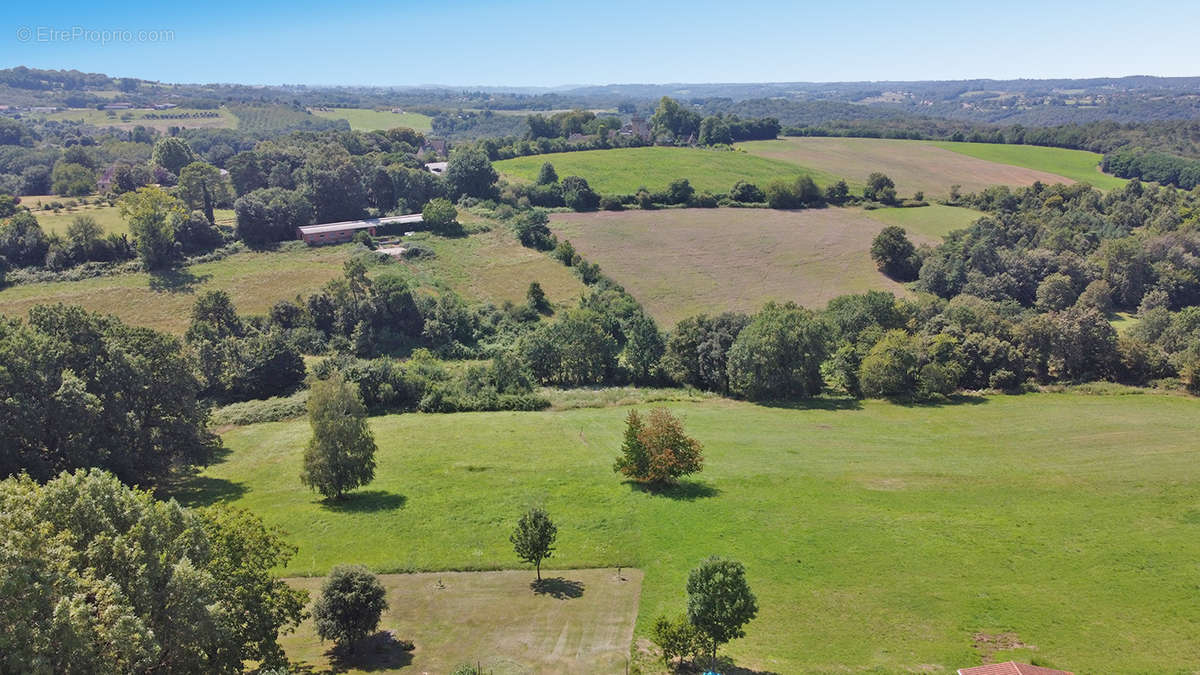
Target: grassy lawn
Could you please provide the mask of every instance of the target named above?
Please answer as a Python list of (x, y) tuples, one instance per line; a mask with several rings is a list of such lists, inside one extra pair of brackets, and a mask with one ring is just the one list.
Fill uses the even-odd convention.
[(1119, 334), (1124, 334), (1140, 322), (1141, 318), (1136, 313), (1128, 312), (1116, 312), (1110, 320), (1110, 323)]
[(192, 305), (197, 293), (218, 288), (229, 292), (240, 314), (265, 314), (276, 301), (316, 291), (329, 280), (342, 274), (342, 267), (349, 254), (350, 246), (316, 248), (298, 247), (282, 251), (241, 252), (217, 261), (189, 266), (172, 275), (126, 274), (81, 280), (17, 285), (0, 290), (0, 313), (23, 318), (34, 304), (58, 303), (79, 304), (90, 310), (113, 314), (130, 323), (180, 334), (186, 330)]
[[(406, 414), (370, 420), (379, 448), (376, 480), (342, 505), (326, 506), (296, 478), (310, 430), (305, 419), (237, 428), (224, 434), (229, 456), (203, 473), (184, 497), (191, 503), (226, 499), (283, 528), (299, 550), (286, 575), (321, 575), (338, 562), (361, 562), (379, 572), (520, 569), (507, 538), (519, 514), (532, 503), (544, 505), (559, 524), (559, 545), (549, 565), (556, 569), (625, 566), (645, 571), (636, 634), (646, 636), (656, 615), (683, 611), (686, 572), (708, 554), (723, 554), (743, 561), (760, 604), (760, 615), (726, 651), (741, 666), (780, 672), (944, 672), (982, 662), (975, 644), (1011, 632), (1026, 648), (991, 653), (993, 659), (1038, 657), (1078, 673), (1189, 672), (1200, 659), (1200, 606), (1194, 601), (1200, 536), (1200, 463), (1195, 438), (1200, 401), (1161, 395), (1093, 396), (1067, 393), (972, 399), (946, 405), (904, 406), (883, 402), (819, 401), (810, 406), (760, 406), (725, 400), (668, 404), (705, 448), (705, 472), (664, 494), (648, 494), (623, 483), (610, 469), (621, 438), (625, 409), (607, 408), (535, 413)], [(422, 621), (422, 590), (398, 604), (412, 622)], [(459, 622), (480, 613), (473, 607), (459, 612)]]
[(739, 179), (764, 187), (775, 179), (793, 178), (803, 173), (810, 174), (821, 186), (836, 181), (837, 175), (810, 169), (780, 160), (758, 157), (747, 153), (672, 147), (640, 147), (608, 150), (596, 150), (529, 156), (494, 162), (497, 171), (514, 179), (530, 182), (535, 180), (543, 163), (552, 162), (560, 178), (572, 175), (583, 176), (595, 190), (604, 194), (633, 193), (643, 186), (653, 191), (665, 189), (671, 181), (685, 177), (697, 191), (728, 192)]
[(854, 138), (784, 138), (775, 140), (742, 143), (737, 146), (757, 156), (784, 161), (842, 176), (853, 186), (862, 187), (871, 172), (883, 172), (894, 180), (899, 196), (906, 197), (923, 190), (927, 197), (942, 197), (947, 195), (951, 185), (959, 184), (965, 192), (976, 191), (992, 185), (1029, 185), (1039, 180), (1046, 184), (1068, 182), (1075, 176), (1059, 175), (1049, 167), (1007, 162), (989, 157), (973, 157), (968, 153), (952, 152), (943, 145), (974, 145), (970, 144), (936, 144), (918, 141)]
[(889, 208), (864, 210), (863, 215), (889, 225), (896, 225), (904, 228), (910, 235), (938, 241), (950, 232), (968, 227), (985, 213), (971, 209), (936, 204), (932, 204), (926, 207), (908, 208)]
[[(81, 121), (87, 124), (103, 127), (115, 127), (127, 130), (139, 125), (164, 131), (173, 126), (188, 128), (236, 128), (237, 120), (229, 110), (223, 107), (215, 110), (204, 110), (184, 108), (175, 108), (161, 111), (140, 109), (105, 111), (88, 108), (73, 109), (52, 113), (31, 114), (31, 116), (57, 121)], [(170, 115), (218, 112), (218, 117), (210, 117), (175, 119), (146, 119), (146, 115)]]
[[(551, 226), (560, 239), (569, 239), (580, 253), (629, 290), (666, 329), (688, 315), (732, 310), (754, 313), (768, 300), (793, 301), (816, 309), (838, 295), (876, 289), (905, 294), (905, 288), (878, 272), (868, 253), (872, 240), (885, 225), (856, 209), (830, 208), (798, 211), (780, 211), (765, 209), (677, 209), (552, 215)], [(918, 243), (937, 243), (941, 238), (912, 233)]]
[(311, 109), (312, 114), (327, 119), (344, 119), (349, 122), (353, 130), (363, 131), (384, 130), (400, 127), (407, 127), (419, 131), (427, 132), (431, 130), (431, 117), (416, 113), (394, 113), (389, 110), (382, 110), (347, 108), (332, 108), (327, 110)]
[(1037, 146), (956, 142), (932, 142), (934, 146), (987, 161), (1013, 165), (1060, 175), (1105, 190), (1123, 186), (1128, 180), (1102, 173), (1098, 167), (1103, 155), (1085, 151)]
[[(53, 196), (25, 196), (21, 198), (23, 204), (28, 205), (44, 231), (48, 233), (53, 232), (65, 236), (69, 226), (77, 216), (87, 215), (93, 217), (106, 234), (112, 233), (129, 234), (128, 225), (120, 215), (119, 210), (116, 206), (90, 204), (64, 207), (57, 212), (38, 209), (42, 203), (57, 201), (66, 204), (74, 200), (70, 198)], [(96, 197), (88, 197), (91, 202)]]
[[(359, 647), (360, 655), (347, 660), (330, 653), (330, 643), (321, 644), (309, 619), (297, 632), (280, 640), (291, 658), (321, 671), (332, 666), (339, 672), (409, 672), (448, 673), (462, 663), (478, 664), (494, 675), (575, 672), (624, 673), (635, 623), (642, 578), (641, 571), (626, 568), (618, 575), (616, 569), (575, 570), (546, 576), (546, 583), (534, 589), (532, 571), (472, 572), (448, 572), (380, 576), (387, 590), (389, 608), (381, 622), (380, 631), (392, 631), (394, 638), (412, 640), (416, 649), (406, 653), (377, 636), (371, 644), (375, 649)], [(289, 580), (295, 586), (305, 588), (315, 600), (324, 579), (311, 577)]]
[[(531, 282), (538, 281), (552, 303), (573, 304), (587, 289), (570, 270), (548, 255), (522, 246), (506, 224), (492, 222), (490, 231), (473, 234), (467, 237), (447, 238), (421, 233), (403, 239), (433, 249), (436, 257), (411, 259), (404, 262), (420, 284), (433, 289), (451, 289), (470, 301), (490, 301), (498, 304), (506, 300), (519, 304), (526, 302), (526, 293)], [(465, 212), (460, 219), (469, 223), (473, 218)]]

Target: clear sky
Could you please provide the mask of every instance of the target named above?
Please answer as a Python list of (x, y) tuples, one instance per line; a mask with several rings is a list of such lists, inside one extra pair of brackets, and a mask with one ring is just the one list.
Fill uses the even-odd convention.
[(1159, 2), (1151, 6), (1129, 0), (1025, 0), (896, 2), (716, 1), (435, 0), (380, 2), (346, 1), (137, 2), (7, 0), (0, 22), (0, 65), (63, 68), (173, 82), (205, 82), (408, 85), (423, 84), (536, 86), (624, 83), (817, 81), (1077, 77), (1145, 75), (1200, 75), (1197, 49), (1200, 2)]

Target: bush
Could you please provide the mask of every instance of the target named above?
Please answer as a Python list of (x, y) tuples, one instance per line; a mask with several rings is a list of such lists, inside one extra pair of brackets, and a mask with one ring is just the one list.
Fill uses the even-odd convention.
[(676, 661), (694, 660), (703, 654), (705, 649), (704, 637), (688, 619), (686, 615), (681, 614), (674, 619), (669, 619), (665, 616), (660, 616), (656, 619), (652, 629), (651, 638), (662, 651), (664, 662), (669, 666)]
[(730, 198), (738, 202), (751, 203), (760, 203), (766, 201), (766, 195), (754, 184), (739, 180), (735, 184), (730, 192)]
[(353, 243), (359, 244), (364, 246), (370, 250), (376, 250), (377, 246), (368, 232), (364, 230), (359, 230), (353, 235), (352, 240)]
[(677, 179), (670, 183), (667, 190), (667, 203), (672, 204), (686, 204), (690, 202), (695, 192), (688, 179)]
[(897, 226), (887, 226), (873, 240), (870, 253), (879, 270), (888, 276), (899, 281), (913, 281), (917, 279), (920, 268), (920, 261), (915, 247), (907, 237), (904, 229)]
[(576, 211), (592, 211), (597, 209), (600, 203), (600, 196), (592, 189), (584, 178), (577, 176), (568, 176), (562, 180), (561, 185), (564, 203), (568, 207)]
[(362, 565), (336, 565), (321, 589), (321, 595), (313, 607), (312, 613), (317, 633), (321, 640), (332, 639), (338, 648), (346, 648), (365, 638), (376, 630), (383, 612), (388, 606), (385, 589), (374, 574)]
[(444, 234), (450, 233), (456, 229), (458, 212), (449, 200), (442, 198), (435, 198), (427, 203), (422, 211), (422, 218), (425, 225), (433, 232)]
[(718, 201), (716, 197), (710, 193), (704, 192), (695, 197), (692, 203), (693, 206), (701, 208), (716, 208), (718, 205)]
[(234, 403), (215, 409), (210, 420), (213, 426), (234, 425), (246, 425), (299, 418), (305, 415), (308, 392), (304, 390), (287, 397), (278, 397)]

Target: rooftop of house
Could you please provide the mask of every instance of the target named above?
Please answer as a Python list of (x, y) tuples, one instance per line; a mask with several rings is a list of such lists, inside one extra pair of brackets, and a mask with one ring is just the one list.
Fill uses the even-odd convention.
[(298, 229), (305, 235), (351, 230), (366, 229), (394, 223), (419, 223), (424, 221), (421, 213), (408, 215), (371, 219), (367, 219), (303, 226)]
[(958, 675), (1073, 675), (1072, 672), (1010, 661), (1008, 662), (958, 669)]

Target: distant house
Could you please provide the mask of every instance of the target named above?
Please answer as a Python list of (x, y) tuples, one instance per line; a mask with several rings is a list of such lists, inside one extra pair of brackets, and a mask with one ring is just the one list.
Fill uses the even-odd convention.
[(134, 106), (130, 103), (126, 102), (116, 102), (114, 103), (105, 104), (102, 109), (107, 110), (127, 110), (132, 108)]
[(974, 667), (957, 669), (958, 675), (1073, 675), (1072, 672), (1037, 666), (1010, 661), (1005, 663), (990, 664)]
[(169, 103), (160, 103), (152, 105), (155, 110), (164, 110), (171, 109), (177, 107), (177, 104)]
[(378, 227), (391, 224), (411, 224), (424, 222), (421, 214), (407, 215), (373, 219), (366, 219), (297, 227), (297, 238), (311, 245), (343, 243), (351, 240), (357, 231), (366, 230), (372, 237), (376, 235)]
[(425, 168), (432, 173), (438, 175), (443, 175), (448, 167), (448, 162), (434, 162), (430, 163), (426, 163)]
[(445, 156), (447, 152), (447, 142), (442, 139), (428, 139), (418, 152), (418, 157), (434, 154), (441, 156)]
[(650, 127), (646, 120), (635, 114), (628, 123), (624, 124), (618, 133), (625, 136), (637, 136), (643, 140), (648, 142), (653, 139)]

